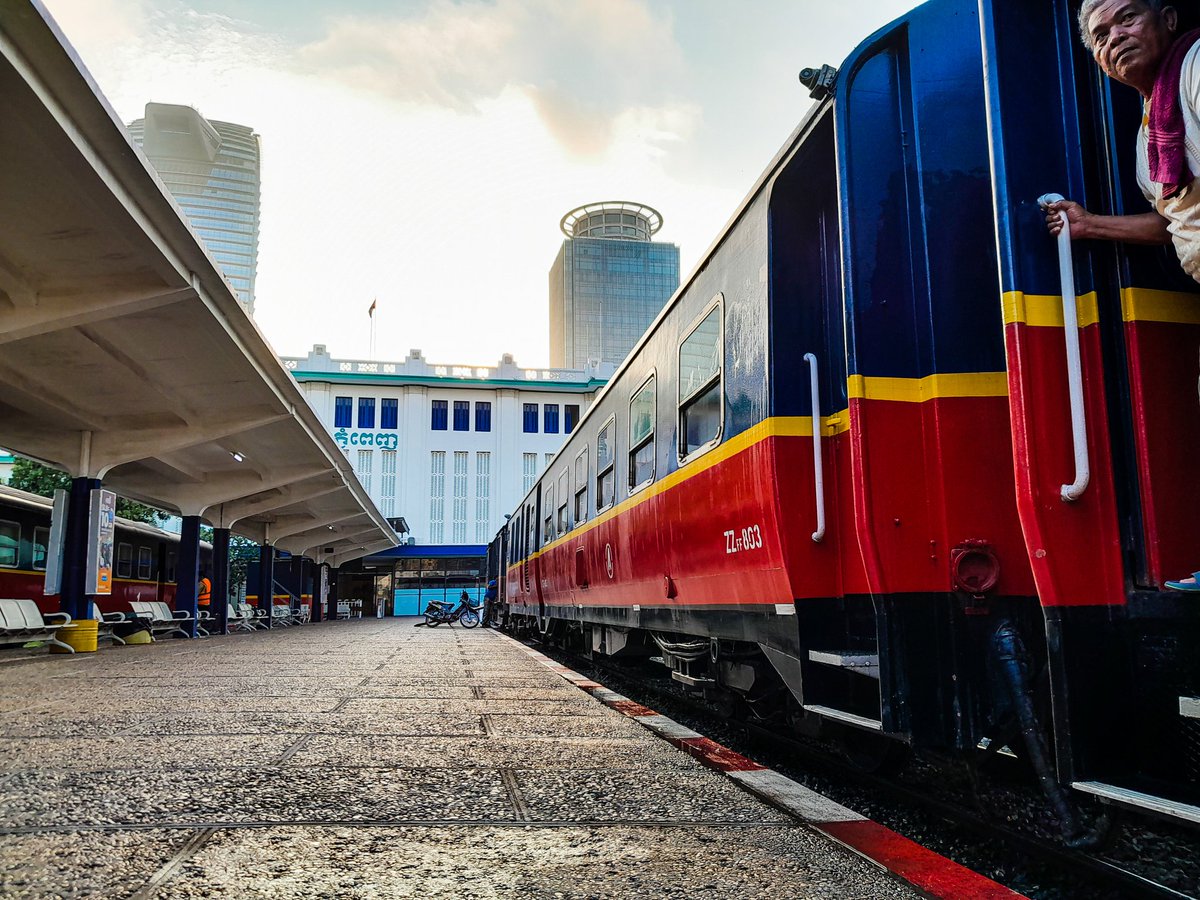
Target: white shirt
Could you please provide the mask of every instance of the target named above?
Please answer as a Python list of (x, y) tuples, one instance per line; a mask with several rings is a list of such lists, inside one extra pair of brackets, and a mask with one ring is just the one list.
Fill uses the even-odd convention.
[(1144, 117), (1137, 141), (1137, 178), (1139, 186), (1147, 199), (1168, 222), (1168, 227), (1177, 254), (1184, 270), (1200, 283), (1200, 184), (1196, 180), (1200, 175), (1200, 41), (1189, 50), (1185, 57), (1181, 72), (1180, 88), (1183, 114), (1186, 127), (1186, 150), (1189, 167), (1194, 179), (1191, 185), (1173, 198), (1165, 201), (1162, 197), (1162, 186), (1150, 180), (1147, 145), (1148, 120)]

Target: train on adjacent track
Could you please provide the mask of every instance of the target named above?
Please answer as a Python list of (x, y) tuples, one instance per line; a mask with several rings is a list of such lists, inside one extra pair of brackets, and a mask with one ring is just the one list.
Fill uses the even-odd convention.
[[(47, 554), (49, 550), (53, 503), (47, 498), (0, 484), (0, 597), (30, 598), (36, 601), (43, 612), (59, 611), (59, 598), (44, 592)], [(115, 530), (113, 583), (111, 594), (92, 597), (101, 612), (128, 612), (132, 601), (160, 601), (173, 605), (175, 593), (175, 569), (179, 535), (148, 524), (118, 517)], [(202, 565), (211, 560), (211, 545), (201, 543)]]
[(1167, 248), (1081, 243), (1073, 246), (1074, 306), (1060, 276), (1058, 249), (1046, 230), (1038, 196), (1056, 191), (1101, 212), (1143, 211), (1133, 159), (1140, 98), (1101, 76), (1076, 37), (1074, 0), (932, 0), (865, 40), (838, 68), (804, 70), (816, 102), (696, 267), (626, 359), (492, 543), (488, 558), (507, 625), (598, 653), (654, 656), (680, 681), (751, 714), (841, 735), (848, 745), (880, 760), (901, 745), (969, 756), (1006, 746), (1025, 757), (1040, 778), (1071, 842), (1087, 842), (1088, 826), (1073, 810), (1081, 794), (1200, 824), (1200, 600), (1163, 589), (1164, 581), (1200, 567), (1197, 380), (1200, 297)]

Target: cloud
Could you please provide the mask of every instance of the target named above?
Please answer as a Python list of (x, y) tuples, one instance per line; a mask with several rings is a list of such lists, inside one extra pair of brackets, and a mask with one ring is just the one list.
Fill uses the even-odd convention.
[(417, 17), (344, 15), (331, 20), (326, 35), (297, 49), (294, 64), (312, 75), (335, 78), (357, 89), (378, 92), (402, 103), (430, 104), (470, 113), (478, 112), (481, 103), (516, 87), (530, 96), (546, 128), (568, 152), (584, 158), (600, 156), (609, 145), (618, 118), (631, 109), (661, 109), (663, 121), (678, 120), (676, 90), (685, 71), (684, 56), (674, 37), (671, 16), (654, 14), (642, 0), (494, 0), (437, 0)]

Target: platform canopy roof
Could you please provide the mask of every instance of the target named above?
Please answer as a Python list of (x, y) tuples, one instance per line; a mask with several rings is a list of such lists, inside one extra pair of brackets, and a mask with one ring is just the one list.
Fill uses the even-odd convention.
[(94, 477), (123, 495), (192, 516), (284, 550), (337, 564), (398, 543), (395, 534), (363, 489), (349, 464), (222, 275), (46, 10), (31, 0), (0, 2), (0, 446), (64, 469), (74, 476)]

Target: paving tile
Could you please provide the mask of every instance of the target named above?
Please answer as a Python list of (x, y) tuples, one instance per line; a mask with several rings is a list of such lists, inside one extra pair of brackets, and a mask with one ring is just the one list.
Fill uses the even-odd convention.
[(21, 835), (0, 835), (0, 896), (14, 900), (28, 898), (59, 898), (63, 900), (114, 900), (128, 897), (144, 885), (159, 868), (186, 844), (194, 832), (183, 830), (148, 830), (125, 832), (88, 832)]
[(374, 715), (406, 716), (416, 714), (469, 714), (550, 716), (573, 715), (605, 715), (605, 707), (586, 695), (576, 691), (576, 696), (555, 700), (406, 699), (357, 698), (349, 700), (343, 708), (347, 713), (366, 713)]
[(660, 830), (633, 827), (537, 829), (470, 827), (380, 829), (367, 827), (350, 829), (274, 828), (255, 834), (252, 841), (237, 831), (218, 831), (159, 889), (158, 898), (272, 898), (276, 900), (305, 900), (330, 897), (365, 898), (457, 898), (464, 900), (515, 900), (519, 898), (583, 900), (648, 897), (682, 900), (698, 897), (736, 897), (745, 900), (824, 900), (906, 898), (916, 894), (880, 875), (872, 866), (799, 827), (782, 825), (746, 830), (701, 827)]
[(159, 769), (182, 768), (242, 768), (250, 761), (264, 760), (272, 753), (281, 754), (297, 740), (295, 735), (257, 735), (208, 736), (188, 735), (160, 735), (107, 738), (0, 739), (0, 772), (72, 770), (99, 771), (118, 769), (133, 769), (152, 772)]
[(516, 773), (517, 782), (534, 820), (553, 821), (623, 821), (627, 820), (672, 821), (787, 822), (791, 818), (767, 806), (739, 788), (722, 774), (704, 769), (691, 771), (685, 779), (672, 770), (643, 772), (615, 771), (540, 771), (524, 770)]
[(242, 770), (193, 771), (161, 770), (150, 775), (136, 771), (23, 773), (0, 776), (0, 819), (9, 827), (60, 825), (171, 825), (231, 822), (384, 821), (411, 819), (435, 822), (447, 820), (513, 819), (513, 809), (499, 772), (477, 769), (467, 781), (454, 772), (399, 768), (364, 779), (359, 769), (304, 769), (263, 766)]

